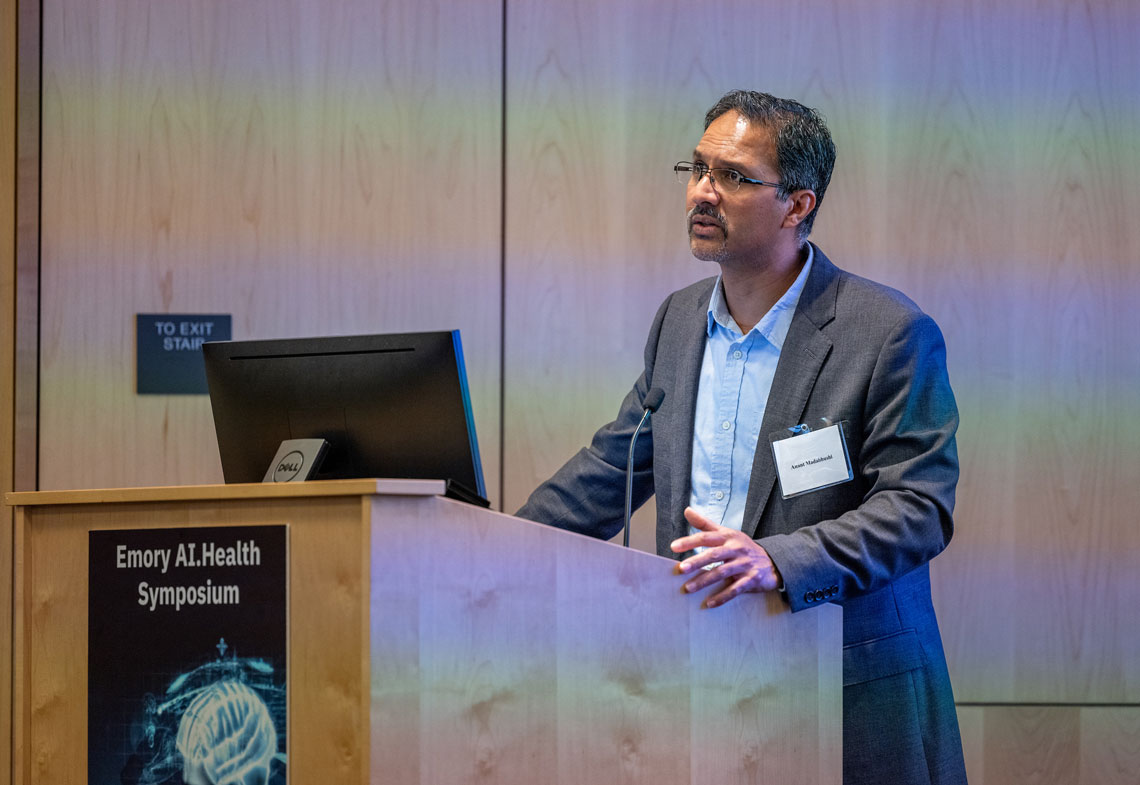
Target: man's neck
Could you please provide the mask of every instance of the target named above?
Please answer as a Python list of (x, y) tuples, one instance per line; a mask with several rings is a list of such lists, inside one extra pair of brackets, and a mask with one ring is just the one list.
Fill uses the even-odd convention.
[(795, 281), (807, 259), (808, 249), (804, 244), (774, 259), (746, 265), (721, 264), (721, 277), (727, 308), (743, 333), (747, 334), (771, 309), (787, 291)]

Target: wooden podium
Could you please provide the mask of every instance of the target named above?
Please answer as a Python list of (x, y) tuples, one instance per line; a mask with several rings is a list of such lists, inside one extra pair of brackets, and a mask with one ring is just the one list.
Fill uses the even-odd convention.
[(14, 647), (14, 783), (86, 783), (89, 530), (285, 524), (289, 526), (288, 779), (297, 785), (387, 783), (500, 783), (504, 785), (619, 783), (839, 783), (841, 778), (841, 610), (829, 605), (793, 616), (777, 595), (749, 595), (716, 610), (700, 610), (698, 597), (684, 596), (671, 561), (442, 498), (441, 481), (361, 480), (312, 483), (13, 493), (6, 500), (16, 508)]

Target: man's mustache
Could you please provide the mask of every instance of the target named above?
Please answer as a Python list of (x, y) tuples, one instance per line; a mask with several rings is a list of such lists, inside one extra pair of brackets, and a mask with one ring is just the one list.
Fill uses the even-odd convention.
[(693, 220), (696, 216), (704, 216), (713, 220), (720, 228), (724, 229), (725, 219), (723, 215), (715, 210), (711, 205), (705, 204), (698, 204), (691, 209), (687, 216), (691, 227)]

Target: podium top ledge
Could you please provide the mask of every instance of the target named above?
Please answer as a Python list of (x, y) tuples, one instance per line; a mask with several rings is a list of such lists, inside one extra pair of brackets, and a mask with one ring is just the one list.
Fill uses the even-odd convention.
[(58, 490), (11, 492), (5, 494), (5, 503), (13, 507), (20, 506), (134, 502), (229, 500), (380, 495), (417, 496), (442, 496), (445, 491), (445, 482), (441, 480), (401, 479), (351, 479), (305, 482), (197, 485), (78, 490)]

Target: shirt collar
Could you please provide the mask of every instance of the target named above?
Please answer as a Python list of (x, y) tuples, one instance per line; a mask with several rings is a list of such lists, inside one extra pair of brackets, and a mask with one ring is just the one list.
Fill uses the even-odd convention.
[[(808, 256), (796, 279), (784, 294), (752, 329), (750, 333), (759, 333), (779, 350), (782, 346), (788, 332), (799, 299), (810, 272), (814, 257), (813, 244), (807, 243)], [(707, 334), (711, 338), (718, 325), (732, 335), (742, 336), (741, 330), (729, 312), (726, 303), (721, 279), (718, 275), (707, 311)]]

